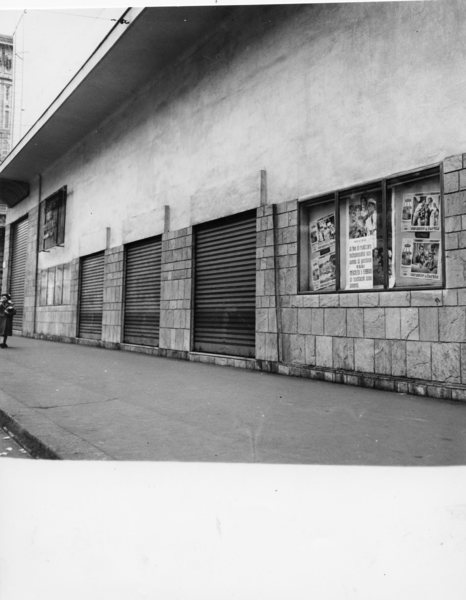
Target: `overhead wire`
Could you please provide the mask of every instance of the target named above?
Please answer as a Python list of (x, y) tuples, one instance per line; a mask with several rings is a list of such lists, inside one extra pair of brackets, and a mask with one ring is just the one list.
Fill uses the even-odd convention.
[(50, 13), (63, 15), (72, 17), (85, 18), (97, 20), (114, 21), (118, 20), (117, 19), (106, 17), (79, 14), (75, 13), (71, 13), (63, 11), (59, 11), (51, 9), (46, 11)]
[[(25, 110), (23, 106), (24, 80), (25, 39), (25, 17), (28, 13), (28, 9), (24, 9), (19, 17), (14, 29), (12, 36), (14, 41), (14, 68), (13, 68), (16, 92), (13, 95), (18, 102), (19, 107), (14, 110), (12, 130), (12, 139), (16, 134), (19, 140), (22, 136), (23, 122), (23, 114)], [(65, 11), (48, 9), (46, 10), (32, 10), (32, 12), (44, 12), (73, 17), (97, 20), (103, 20), (109, 22), (119, 22), (123, 24), (129, 24), (122, 18), (121, 13), (116, 18), (85, 14), (81, 14)], [(22, 25), (22, 34), (21, 38), (22, 50), (16, 51), (17, 44), (15, 38), (21, 25)], [(20, 59), (21, 65), (20, 73), (18, 73), (18, 61), (15, 59)], [(107, 9), (102, 7), (100, 14)]]
[(24, 9), (21, 14), (16, 24), (15, 28), (13, 32), (12, 37), (14, 37), (19, 26), (24, 16), (27, 12), (27, 11), (28, 10)]

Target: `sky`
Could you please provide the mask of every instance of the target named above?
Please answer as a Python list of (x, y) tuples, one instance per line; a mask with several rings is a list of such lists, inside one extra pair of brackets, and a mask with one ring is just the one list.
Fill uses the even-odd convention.
[(0, 34), (14, 36), (15, 50), (15, 114), (13, 136), (13, 145), (22, 137), (70, 80), (110, 29), (115, 25), (115, 20), (121, 16), (126, 7), (112, 8), (89, 8), (74, 9), (55, 8), (49, 9), (20, 9), (0, 10)]

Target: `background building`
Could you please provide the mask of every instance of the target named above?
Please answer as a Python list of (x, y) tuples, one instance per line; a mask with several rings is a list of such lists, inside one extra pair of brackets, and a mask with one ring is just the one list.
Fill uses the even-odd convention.
[(2, 162), (10, 149), (12, 132), (13, 110), (13, 37), (2, 35), (0, 33), (0, 162)]
[[(4, 159), (10, 150), (13, 122), (13, 38), (9, 36), (0, 35), (0, 164)], [(0, 276), (3, 276), (3, 262), (4, 252), (5, 224), (7, 209), (6, 204), (0, 204)]]
[(466, 162), (466, 130), (457, 125), (465, 121), (466, 9), (459, 0), (446, 3), (363, 3), (308, 5), (131, 9), (0, 167), (0, 201), (10, 204), (6, 236), (7, 271), (3, 278), (19, 309), (15, 322), (21, 333), (232, 365), (458, 399), (466, 399)]

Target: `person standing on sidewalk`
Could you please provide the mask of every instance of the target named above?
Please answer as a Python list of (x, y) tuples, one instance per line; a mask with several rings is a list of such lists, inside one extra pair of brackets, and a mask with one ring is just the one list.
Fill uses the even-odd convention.
[(8, 336), (12, 335), (13, 316), (17, 313), (11, 300), (11, 296), (5, 292), (1, 297), (0, 306), (0, 337), (4, 336), (3, 337), (3, 341), (0, 345), (0, 348), (6, 348), (8, 347), (6, 343)]

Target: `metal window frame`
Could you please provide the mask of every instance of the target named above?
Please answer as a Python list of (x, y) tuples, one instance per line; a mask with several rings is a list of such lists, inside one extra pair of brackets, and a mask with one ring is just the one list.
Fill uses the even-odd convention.
[[(39, 252), (48, 252), (51, 248), (64, 246), (65, 238), (66, 212), (67, 190), (67, 186), (65, 185), (58, 190), (41, 201), (39, 217), (40, 223), (39, 233), (40, 237), (39, 244)], [(46, 249), (44, 246), (45, 242), (44, 237), (45, 214), (48, 202), (49, 203), (53, 201), (57, 201), (57, 217), (54, 236), (55, 236), (55, 243)]]
[[(397, 291), (416, 291), (445, 289), (446, 285), (445, 234), (444, 218), (445, 220), (444, 199), (443, 172), (443, 161), (423, 167), (360, 183), (327, 193), (324, 193), (298, 198), (298, 295), (307, 295), (345, 293), (349, 294), (367, 292), (374, 292), (381, 293)], [(397, 185), (427, 178), (438, 174), (440, 186), (441, 218), (442, 276), (441, 281), (438, 285), (424, 286), (402, 286), (389, 288), (388, 259), (388, 252), (385, 251), (383, 259), (384, 279), (383, 289), (374, 287), (361, 290), (347, 290), (341, 289), (341, 268), (340, 253), (341, 247), (340, 214), (341, 199), (352, 193), (358, 193), (378, 187), (382, 194), (382, 234), (384, 249), (388, 249), (388, 227), (387, 194), (388, 190)], [(334, 289), (326, 290), (320, 290), (302, 289), (302, 269), (305, 261), (309, 269), (310, 249), (306, 249), (304, 257), (301, 247), (301, 228), (304, 212), (314, 206), (333, 200), (335, 211), (336, 242), (335, 246), (336, 262), (336, 284)]]

